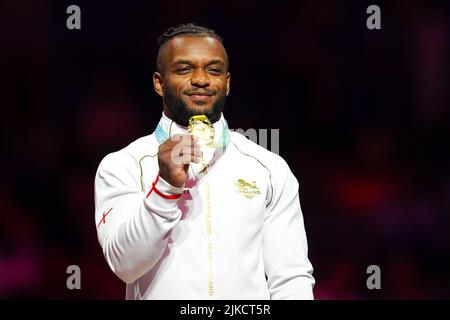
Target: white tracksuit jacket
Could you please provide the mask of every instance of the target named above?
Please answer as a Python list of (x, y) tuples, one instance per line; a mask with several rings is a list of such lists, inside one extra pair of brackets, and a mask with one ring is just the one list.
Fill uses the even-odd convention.
[[(108, 155), (101, 161), (95, 179), (95, 219), (98, 238), (108, 265), (118, 277), (127, 283), (126, 299), (246, 299), (250, 300), (275, 299), (313, 299), (312, 291), (315, 281), (312, 275), (313, 269), (307, 255), (307, 242), (298, 195), (298, 183), (284, 159), (252, 142), (239, 133), (230, 132), (223, 116), (214, 124), (215, 138), (224, 140), (227, 147), (219, 149), (209, 163), (208, 172), (191, 175), (184, 188), (175, 188), (159, 177), (155, 185), (158, 192), (150, 192), (159, 172), (157, 157), (158, 147), (167, 137), (186, 132), (186, 128), (179, 126), (163, 114), (157, 129), (153, 134), (140, 138), (121, 150)], [(157, 193), (165, 195), (181, 195), (180, 199), (168, 199)]]

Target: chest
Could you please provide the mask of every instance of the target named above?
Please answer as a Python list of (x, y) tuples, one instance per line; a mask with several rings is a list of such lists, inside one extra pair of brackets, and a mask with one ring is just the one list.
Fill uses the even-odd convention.
[[(186, 208), (183, 210), (191, 211), (195, 209), (202, 211), (208, 206), (215, 211), (226, 211), (229, 216), (236, 215), (235, 219), (261, 219), (260, 215), (264, 213), (266, 204), (271, 195), (272, 188), (270, 172), (266, 166), (256, 157), (240, 153), (234, 150), (229, 150), (211, 164), (206, 174), (200, 174), (195, 177), (191, 176), (186, 183), (187, 192), (183, 196), (181, 206)], [(157, 156), (145, 156), (139, 161), (140, 171), (139, 183), (140, 187), (143, 192), (147, 193), (159, 170)], [(242, 212), (247, 213), (242, 216)]]

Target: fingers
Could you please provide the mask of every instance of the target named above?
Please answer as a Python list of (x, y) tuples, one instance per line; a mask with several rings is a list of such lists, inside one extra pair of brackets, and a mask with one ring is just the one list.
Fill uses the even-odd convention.
[(193, 136), (189, 135), (176, 135), (171, 138), (176, 144), (173, 148), (170, 155), (172, 162), (178, 165), (184, 164), (188, 164), (191, 162), (197, 163), (201, 161), (201, 158), (203, 154), (200, 147), (197, 143), (197, 138)]
[(192, 162), (197, 163), (201, 162), (201, 157), (198, 157), (193, 155), (187, 154), (185, 154), (179, 157), (175, 157), (173, 160), (173, 162), (179, 165), (183, 164), (188, 164)]
[(188, 153), (177, 156), (179, 155), (172, 155), (172, 159), (171, 157), (172, 162), (176, 164), (177, 165), (183, 165), (188, 164), (192, 162), (197, 163), (201, 162), (201, 157), (195, 156), (191, 154), (186, 154)]
[(182, 145), (191, 148), (191, 147), (194, 149), (200, 149), (200, 145), (198, 143), (198, 138), (194, 136), (190, 135), (176, 135), (171, 138), (172, 139), (170, 140), (179, 145)]
[(198, 138), (197, 137), (193, 135), (181, 134), (177, 134), (170, 137), (171, 141), (180, 142), (188, 144), (195, 146), (198, 142)]
[(182, 140), (176, 144), (176, 145), (172, 148), (177, 150), (175, 152), (174, 150), (174, 155), (181, 156), (184, 154), (189, 154), (200, 157), (204, 154), (203, 153), (199, 145), (195, 143), (193, 144), (191, 140), (185, 139), (186, 140)]

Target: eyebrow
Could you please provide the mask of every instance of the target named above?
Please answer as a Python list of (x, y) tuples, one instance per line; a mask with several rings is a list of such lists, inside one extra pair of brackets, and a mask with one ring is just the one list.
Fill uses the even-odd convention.
[[(192, 61), (185, 59), (178, 59), (172, 63), (172, 65), (183, 64), (192, 64)], [(215, 64), (220, 64), (224, 66), (225, 66), (225, 62), (220, 59), (213, 59), (208, 62), (207, 65), (208, 66)]]
[(210, 61), (207, 65), (220, 64), (224, 66), (225, 66), (225, 62), (219, 59), (214, 59)]

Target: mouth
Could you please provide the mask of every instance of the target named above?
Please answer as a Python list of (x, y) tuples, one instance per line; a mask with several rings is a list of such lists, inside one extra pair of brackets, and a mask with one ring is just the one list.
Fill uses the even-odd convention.
[(214, 94), (209, 92), (191, 92), (186, 94), (192, 99), (190, 100), (199, 101), (206, 101), (212, 98)]

